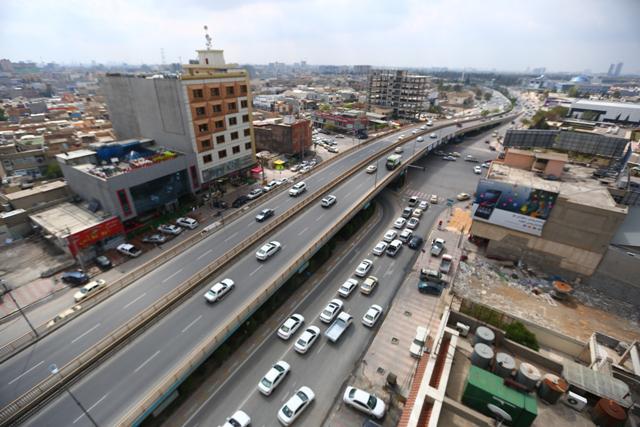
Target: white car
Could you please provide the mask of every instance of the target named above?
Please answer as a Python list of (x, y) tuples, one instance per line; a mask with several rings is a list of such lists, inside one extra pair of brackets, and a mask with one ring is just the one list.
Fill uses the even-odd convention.
[(181, 217), (176, 220), (176, 224), (179, 226), (193, 230), (194, 229), (199, 225), (198, 221), (192, 218), (188, 217)]
[(292, 187), (289, 191), (289, 195), (293, 197), (296, 197), (306, 191), (306, 183), (303, 181), (301, 181), (292, 186)]
[(399, 236), (399, 240), (404, 243), (408, 243), (408, 242), (411, 238), (413, 236), (413, 232), (409, 228), (405, 228), (400, 234)]
[(233, 280), (226, 278), (221, 281), (215, 284), (206, 292), (204, 296), (207, 302), (212, 303), (222, 299), (229, 292), (233, 289), (235, 285)]
[(412, 217), (419, 218), (422, 216), (423, 212), (423, 210), (419, 208), (415, 208), (412, 213)]
[(321, 206), (324, 207), (330, 207), (334, 204), (335, 204), (337, 199), (336, 196), (332, 195), (328, 195), (328, 196), (322, 199), (321, 202)]
[(231, 417), (227, 418), (225, 423), (222, 427), (246, 427), (250, 425), (251, 421), (250, 417), (242, 410), (237, 410)]
[(401, 217), (397, 219), (396, 220), (393, 225), (393, 227), (397, 229), (401, 229), (404, 227), (406, 223), (406, 219)]
[(277, 333), (280, 338), (287, 340), (295, 333), (304, 322), (304, 317), (299, 314), (293, 314), (282, 324)]
[(412, 230), (416, 228), (419, 224), (419, 218), (415, 216), (413, 216), (407, 221), (407, 225), (406, 223), (407, 228)]
[(180, 227), (172, 224), (163, 224), (159, 226), (158, 225), (157, 230), (161, 232), (161, 233), (173, 235), (178, 235), (184, 230)]
[(373, 276), (368, 276), (363, 282), (360, 286), (360, 292), (366, 295), (370, 294), (374, 290), (377, 285), (378, 281), (377, 277)]
[(423, 142), (424, 140), (425, 139), (421, 136), (420, 135), (417, 139), (417, 142)]
[(402, 154), (404, 151), (403, 147), (401, 146), (397, 147), (396, 147), (394, 151), (398, 154)]
[(261, 196), (264, 192), (265, 191), (261, 188), (256, 188), (247, 194), (247, 197), (249, 200), (253, 200)]
[(435, 204), (439, 203), (438, 202), (438, 196), (434, 194), (430, 198), (430, 203)]
[(341, 285), (338, 291), (338, 294), (342, 297), (346, 298), (350, 296), (350, 295), (353, 291), (358, 285), (358, 281), (354, 279), (350, 278), (349, 278)]
[(273, 180), (271, 181), (263, 187), (263, 191), (267, 192), (277, 187), (280, 183), (276, 180)]
[(394, 230), (388, 230), (385, 234), (383, 238), (384, 241), (388, 243), (394, 240), (397, 236), (397, 232)]
[(331, 323), (338, 313), (342, 310), (343, 306), (343, 302), (338, 299), (332, 299), (323, 310), (320, 315), (320, 320), (324, 323)]
[(290, 365), (286, 362), (281, 360), (276, 363), (265, 375), (261, 380), (258, 385), (258, 390), (263, 394), (269, 396), (286, 376), (290, 370)]
[(362, 412), (372, 416), (378, 419), (382, 418), (384, 415), (386, 410), (384, 402), (376, 396), (365, 391), (354, 387), (348, 386), (345, 391), (343, 398), (344, 403)]
[(74, 295), (74, 299), (76, 303), (80, 302), (83, 299), (87, 297), (90, 293), (95, 291), (103, 286), (107, 282), (102, 279), (97, 279), (99, 280), (92, 281), (81, 287)]
[(482, 174), (482, 168), (479, 166), (475, 166), (473, 169), (474, 173), (477, 174)]
[(412, 134), (415, 134), (419, 131), (414, 129), (412, 132)]
[(256, 258), (259, 260), (266, 260), (272, 256), (276, 253), (281, 249), (281, 244), (277, 241), (271, 241), (260, 248), (256, 253)]
[(430, 138), (435, 139), (437, 138), (437, 134), (435, 133), (431, 133), (430, 136)]
[(355, 271), (355, 275), (359, 277), (363, 277), (367, 275), (367, 274), (371, 269), (373, 265), (373, 261), (372, 261), (368, 259), (364, 259), (358, 266)]
[(284, 425), (287, 426), (293, 423), (299, 416), (310, 404), (315, 399), (315, 395), (309, 387), (301, 386), (296, 392), (281, 408), (278, 412), (277, 417), (280, 422)]
[(117, 247), (117, 251), (125, 255), (127, 255), (131, 257), (138, 257), (142, 253), (140, 249), (139, 249), (133, 245), (128, 243), (122, 243), (124, 244), (121, 244)]
[(424, 210), (428, 209), (429, 204), (428, 203), (426, 200), (421, 200), (418, 205), (418, 208), (424, 211)]
[(366, 167), (366, 173), (370, 174), (375, 173), (377, 169), (377, 165), (373, 164), (370, 165)]
[(372, 251), (374, 255), (378, 256), (382, 256), (384, 253), (388, 245), (386, 242), (382, 241), (381, 241), (374, 247), (373, 251)]
[(362, 319), (362, 323), (366, 326), (373, 327), (381, 315), (384, 310), (379, 305), (373, 304), (364, 315)]
[(296, 341), (294, 348), (295, 351), (301, 354), (305, 354), (311, 347), (316, 340), (320, 335), (320, 329), (315, 326), (310, 326), (302, 333)]
[(426, 125), (422, 125), (421, 127), (420, 125), (420, 130), (426, 130)]

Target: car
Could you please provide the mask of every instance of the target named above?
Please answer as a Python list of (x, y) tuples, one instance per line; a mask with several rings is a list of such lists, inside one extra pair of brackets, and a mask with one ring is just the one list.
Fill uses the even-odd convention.
[(406, 225), (408, 229), (413, 230), (419, 225), (419, 218), (415, 216), (413, 216), (408, 220)]
[(320, 315), (320, 320), (324, 323), (331, 323), (337, 314), (342, 310), (343, 306), (343, 302), (338, 299), (332, 299), (323, 310)]
[(373, 164), (370, 165), (366, 167), (366, 173), (370, 174), (375, 173), (377, 169), (377, 165)]
[(329, 195), (327, 196), (321, 200), (321, 206), (327, 208), (328, 208), (335, 204), (337, 200), (337, 197), (333, 195)]
[(420, 358), (424, 354), (426, 350), (426, 344), (428, 339), (429, 333), (429, 329), (419, 325), (416, 329), (416, 334), (410, 346), (409, 350), (412, 357)]
[(296, 341), (294, 347), (295, 351), (301, 354), (305, 354), (311, 347), (316, 340), (320, 335), (320, 329), (315, 326), (310, 326), (302, 333)]
[(72, 271), (64, 272), (61, 277), (62, 282), (70, 284), (76, 286), (82, 285), (86, 283), (90, 280), (89, 276), (81, 270)]
[(349, 278), (341, 285), (338, 291), (339, 296), (346, 298), (350, 296), (350, 295), (353, 291), (358, 285), (358, 281), (354, 279), (350, 278)]
[(309, 387), (301, 386), (296, 392), (280, 409), (277, 414), (277, 418), (283, 425), (287, 426), (293, 423), (299, 416), (310, 404), (315, 399), (315, 395)]
[(228, 278), (226, 278), (221, 281), (215, 284), (205, 293), (204, 297), (208, 303), (213, 303), (222, 299), (229, 292), (233, 289), (235, 285), (234, 281)]
[(401, 146), (395, 148), (394, 152), (398, 154), (402, 154), (404, 151), (403, 147)]
[(269, 208), (267, 208), (262, 210), (256, 215), (255, 220), (258, 222), (262, 222), (271, 217), (275, 214), (274, 210)]
[(450, 153), (451, 156), (456, 157), (456, 158), (461, 156), (462, 155), (458, 152), (454, 152)]
[(181, 217), (176, 220), (176, 224), (179, 226), (192, 230), (198, 227), (199, 224), (198, 221), (192, 218), (188, 217)]
[(412, 129), (412, 134), (415, 134), (419, 131), (415, 129), (413, 131)]
[(413, 213), (413, 209), (409, 207), (405, 207), (407, 208), (404, 208), (402, 214), (401, 213), (402, 218), (407, 218), (411, 217), (412, 213)]
[(105, 285), (106, 281), (102, 279), (98, 279), (90, 282), (80, 288), (74, 295), (74, 299), (76, 303), (80, 302), (82, 300), (87, 297), (90, 293), (95, 291), (101, 288)]
[(373, 327), (381, 315), (383, 311), (382, 307), (378, 305), (374, 304), (368, 310), (362, 317), (362, 323), (366, 326)]
[(456, 158), (452, 156), (447, 155), (443, 157), (442, 156), (442, 160), (449, 161), (456, 161)]
[(261, 188), (256, 188), (254, 189), (248, 193), (246, 197), (250, 200), (252, 200), (256, 199), (261, 196), (264, 192), (265, 191)]
[(258, 385), (258, 389), (263, 395), (269, 396), (286, 376), (290, 371), (290, 365), (282, 360), (275, 363), (271, 369), (266, 373), (260, 381)]
[(70, 308), (65, 310), (57, 315), (46, 324), (46, 327), (49, 328), (53, 326), (57, 323), (60, 322), (77, 311), (78, 311), (82, 308), (81, 305), (75, 305)]
[(172, 235), (178, 235), (184, 230), (180, 227), (172, 224), (161, 224), (161, 225), (157, 227), (157, 230), (162, 233)]
[(464, 160), (468, 162), (477, 163), (479, 162), (479, 160), (475, 158), (475, 157), (471, 155), (467, 155)]
[(121, 253), (125, 255), (127, 255), (131, 257), (138, 257), (143, 252), (135, 246), (131, 244), (127, 243), (124, 243), (117, 246), (116, 250)]
[(268, 259), (276, 253), (281, 249), (281, 244), (277, 241), (272, 241), (263, 245), (256, 253), (256, 258), (263, 261)]
[(373, 254), (377, 256), (380, 256), (384, 254), (386, 249), (388, 245), (386, 242), (382, 241), (380, 243), (379, 241), (372, 251)]
[(445, 240), (441, 238), (437, 238), (432, 241), (431, 250), (431, 255), (436, 257), (440, 256), (445, 249)]
[(401, 217), (396, 219), (393, 225), (393, 227), (397, 229), (401, 229), (405, 226), (406, 222), (406, 219)]
[(273, 189), (277, 187), (279, 184), (279, 182), (275, 180), (272, 180), (263, 187), (262, 189), (264, 192), (268, 192)]
[(383, 238), (384, 241), (388, 243), (389, 243), (397, 237), (397, 231), (393, 230), (388, 230), (385, 234)]
[(294, 197), (296, 197), (306, 191), (306, 184), (304, 181), (300, 181), (292, 186), (292, 187), (289, 191), (289, 196)]
[(430, 136), (431, 139), (435, 139), (437, 138), (437, 134), (435, 133), (431, 133)]
[(336, 140), (337, 139), (341, 139), (344, 138), (344, 135), (340, 134), (339, 134), (335, 135)]
[(243, 196), (240, 196), (233, 201), (232, 206), (234, 208), (238, 208), (242, 206), (248, 202), (249, 200), (250, 199), (246, 196), (242, 195)]
[(142, 242), (147, 243), (160, 244), (166, 242), (167, 239), (166, 236), (156, 233), (149, 235), (145, 236), (142, 240)]
[(241, 410), (237, 410), (231, 417), (227, 418), (225, 424), (221, 427), (246, 427), (250, 425), (251, 419), (248, 414)]
[(394, 257), (402, 247), (402, 241), (397, 239), (391, 242), (387, 248), (386, 252), (388, 256)]
[(302, 167), (302, 165), (298, 164), (293, 166), (290, 169), (290, 171), (294, 172), (298, 172)]
[(397, 139), (400, 140), (404, 139), (405, 135), (404, 134), (400, 134), (402, 135), (399, 135)]
[(413, 235), (412, 229), (406, 228), (400, 233), (399, 239), (401, 242), (406, 243)]
[(373, 261), (372, 261), (368, 259), (364, 259), (358, 266), (355, 271), (355, 275), (359, 277), (364, 277), (371, 269), (373, 265)]
[(421, 200), (418, 205), (418, 208), (423, 210), (427, 210), (429, 206), (428, 202), (425, 200)]
[(408, 205), (409, 207), (413, 207), (421, 201), (416, 197), (415, 196), (411, 196), (408, 201)]
[(420, 135), (417, 139), (417, 142), (423, 142), (424, 140), (425, 139), (421, 136)]
[(422, 130), (426, 130), (426, 125), (423, 125), (418, 129)]
[(299, 314), (293, 314), (284, 322), (278, 330), (277, 335), (284, 340), (288, 340), (299, 328), (304, 322), (304, 317)]
[(345, 390), (343, 397), (343, 400), (346, 405), (350, 406), (359, 411), (372, 416), (378, 419), (380, 419), (384, 417), (386, 409), (385, 405), (382, 399), (376, 397), (376, 396), (365, 391), (351, 386), (348, 386)]
[(418, 249), (422, 246), (423, 242), (423, 238), (419, 236), (415, 236), (415, 234), (409, 241), (408, 246), (409, 248), (414, 249)]
[(102, 270), (107, 270), (111, 268), (112, 267), (112, 263), (110, 259), (106, 256), (102, 255), (95, 258), (94, 261), (98, 267)]
[(448, 155), (444, 152), (440, 150), (436, 150), (435, 152), (434, 150), (434, 154), (440, 156), (444, 156)]
[(430, 197), (430, 203), (435, 204), (439, 203), (438, 202), (438, 196), (434, 194)]
[(360, 286), (360, 291), (361, 293), (366, 295), (370, 294), (374, 290), (378, 283), (378, 278), (374, 276), (368, 276), (362, 283)]
[(412, 213), (412, 217), (419, 218), (422, 216), (423, 212), (423, 210), (419, 208), (416, 208)]
[(456, 197), (458, 201), (464, 201), (470, 199), (471, 196), (467, 193), (459, 193)]
[(482, 168), (480, 166), (476, 166), (473, 168), (473, 172), (476, 174), (482, 174)]
[(481, 164), (481, 167), (484, 168), (489, 168), (490, 166), (490, 162), (485, 162)]
[(328, 152), (333, 153), (339, 153), (339, 150), (337, 148), (333, 147), (328, 147), (327, 150)]

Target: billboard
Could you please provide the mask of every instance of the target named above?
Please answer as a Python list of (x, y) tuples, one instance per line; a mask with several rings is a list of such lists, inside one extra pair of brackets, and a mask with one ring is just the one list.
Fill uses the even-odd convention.
[(515, 184), (482, 179), (478, 185), (472, 208), (472, 218), (515, 230), (538, 236), (542, 234), (542, 229), (556, 202), (558, 193)]
[(96, 225), (68, 236), (67, 239), (69, 247), (74, 257), (77, 253), (77, 252), (101, 240), (124, 233), (124, 228), (122, 223), (118, 217), (113, 217)]

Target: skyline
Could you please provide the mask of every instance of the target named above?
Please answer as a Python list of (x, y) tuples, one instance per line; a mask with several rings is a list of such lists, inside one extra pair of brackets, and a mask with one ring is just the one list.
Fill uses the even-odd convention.
[(394, 3), (354, 1), (343, 4), (336, 0), (300, 2), (293, 0), (250, 0), (237, 5), (227, 0), (210, 6), (201, 0), (186, 0), (179, 3), (169, 0), (130, 2), (114, 0), (104, 3), (90, 3), (72, 0), (63, 6), (48, 0), (21, 2), (10, 0), (3, 4), (3, 13), (0, 19), (0, 36), (4, 40), (20, 40), (20, 43), (6, 43), (0, 51), (0, 57), (17, 61), (54, 62), (64, 64), (90, 63), (115, 64), (161, 64), (161, 48), (167, 63), (187, 63), (205, 44), (203, 25), (208, 25), (214, 48), (224, 49), (227, 62), (243, 64), (266, 64), (272, 62), (347, 65), (361, 64), (410, 68), (437, 68), (490, 70), (520, 72), (544, 66), (549, 72), (581, 72), (588, 68), (595, 73), (606, 73), (610, 63), (624, 62), (623, 74), (640, 73), (640, 58), (632, 53), (640, 51), (640, 27), (634, 26), (633, 18), (640, 15), (640, 2), (629, 0), (617, 1), (615, 10), (596, 0), (564, 2), (558, 5), (548, 0), (515, 8), (504, 8), (510, 3), (500, 0), (489, 0), (480, 4), (467, 0), (421, 2), (409, 0)]

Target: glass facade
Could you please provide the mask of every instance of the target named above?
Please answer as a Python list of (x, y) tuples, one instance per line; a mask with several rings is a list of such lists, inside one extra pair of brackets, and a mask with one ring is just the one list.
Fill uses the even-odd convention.
[(176, 173), (170, 174), (142, 184), (130, 188), (130, 192), (138, 215), (142, 215), (148, 212), (162, 207), (169, 203), (177, 201), (178, 198), (189, 193), (189, 182), (186, 170), (183, 170)]

